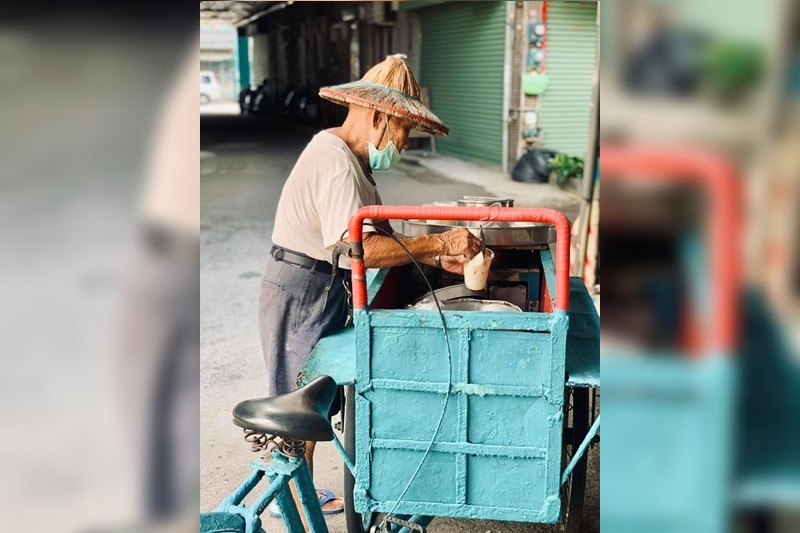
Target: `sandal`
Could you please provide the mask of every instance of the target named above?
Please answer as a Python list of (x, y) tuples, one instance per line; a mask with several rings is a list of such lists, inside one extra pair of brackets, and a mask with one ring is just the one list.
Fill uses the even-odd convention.
[[(331, 501), (334, 501), (340, 499), (329, 490), (325, 489), (316, 489), (319, 496), (319, 501), (320, 507)], [(280, 519), (281, 515), (276, 498), (268, 505), (269, 514), (273, 517)], [(326, 510), (321, 508), (323, 515), (337, 514), (343, 512), (343, 506), (342, 508)]]
[[(330, 490), (324, 489), (317, 489), (317, 493), (324, 495), (319, 498), (319, 502), (321, 507), (325, 504), (331, 501), (339, 500), (341, 499), (333, 494)], [(343, 504), (341, 508), (333, 509), (328, 510), (322, 509), (322, 513), (325, 515), (338, 514), (344, 511)]]

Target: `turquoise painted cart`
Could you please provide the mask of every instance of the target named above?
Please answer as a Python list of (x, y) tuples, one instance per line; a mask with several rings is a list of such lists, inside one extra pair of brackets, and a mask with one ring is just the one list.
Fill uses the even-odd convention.
[[(367, 531), (389, 514), (397, 523), (410, 522), (407, 531), (426, 525), (436, 516), (558, 524), (577, 532), (586, 473), (585, 451), (600, 425), (598, 417), (590, 429), (589, 388), (599, 386), (599, 320), (593, 303), (580, 279), (569, 279), (569, 223), (562, 213), (548, 209), (374, 206), (360, 210), (349, 225), (353, 269), (354, 326), (320, 341), (297, 380), (300, 386), (327, 374), (345, 389), (345, 448), (355, 464), (354, 476), (346, 475), (345, 491), (349, 531)], [(556, 231), (555, 255), (548, 248), (530, 251), (541, 263), (541, 310), (537, 312), (443, 312), (445, 329), (437, 312), (403, 308), (402, 297), (405, 282), (402, 268), (366, 272), (362, 260), (361, 238), (364, 219), (424, 219), (472, 221), (515, 221), (553, 224)]]

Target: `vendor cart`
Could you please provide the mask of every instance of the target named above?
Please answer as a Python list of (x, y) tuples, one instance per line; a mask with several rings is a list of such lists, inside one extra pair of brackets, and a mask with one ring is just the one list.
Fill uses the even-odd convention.
[[(297, 380), (301, 386), (322, 375), (332, 376), (344, 391), (344, 447), (355, 466), (352, 476), (346, 468), (345, 491), (348, 532), (377, 530), (420, 531), (436, 516), (555, 524), (572, 533), (579, 531), (586, 476), (586, 451), (600, 427), (590, 399), (599, 383), (599, 321), (596, 308), (580, 278), (569, 278), (569, 222), (558, 210), (503, 207), (459, 207), (373, 206), (361, 209), (350, 223), (354, 325), (319, 341)], [(480, 294), (465, 289), (462, 278), (436, 269), (411, 265), (366, 272), (361, 245), (363, 220), (400, 220), (405, 235), (441, 232), (461, 225), (478, 235), (482, 228), (487, 246), (495, 253), (487, 288)], [(499, 310), (489, 304), (498, 302), (507, 305)], [(474, 307), (448, 305), (454, 300)]]

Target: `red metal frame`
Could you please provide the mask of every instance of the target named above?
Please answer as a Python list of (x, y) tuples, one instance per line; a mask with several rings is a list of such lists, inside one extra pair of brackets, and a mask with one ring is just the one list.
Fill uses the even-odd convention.
[(349, 229), (351, 248), (353, 291), (353, 305), (355, 309), (365, 308), (367, 301), (365, 270), (362, 254), (363, 220), (368, 219), (382, 220), (411, 219), (459, 220), (468, 221), (494, 221), (548, 223), (555, 226), (557, 240), (555, 264), (556, 270), (556, 288), (555, 309), (565, 311), (569, 308), (569, 282), (570, 222), (563, 213), (552, 209), (533, 208), (485, 207), (432, 207), (410, 206), (368, 206), (359, 210), (350, 220)]
[(740, 260), (740, 179), (732, 165), (725, 159), (708, 151), (688, 148), (665, 148), (600, 146), (600, 162), (603, 182), (654, 180), (666, 182), (693, 182), (704, 187), (709, 192), (710, 218), (708, 233), (713, 290), (713, 322), (711, 327), (710, 348), (732, 353), (736, 346), (738, 339)]

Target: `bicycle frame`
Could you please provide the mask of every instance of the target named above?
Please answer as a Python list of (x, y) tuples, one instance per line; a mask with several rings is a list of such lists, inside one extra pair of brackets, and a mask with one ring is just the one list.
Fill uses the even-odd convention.
[[(289, 481), (293, 480), (311, 533), (329, 533), (324, 519), (314, 485), (304, 456), (296, 457), (286, 457), (277, 451), (272, 451), (272, 462), (255, 461), (250, 464), (252, 471), (249, 477), (224, 499), (213, 512), (201, 514), (200, 533), (263, 533), (260, 516), (274, 498), (277, 501), (286, 530), (290, 533), (305, 533), (305, 529), (289, 488)], [(252, 505), (246, 506), (242, 501), (261, 484), (265, 477), (269, 480), (269, 484)]]

